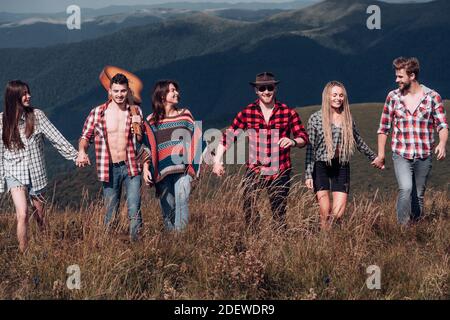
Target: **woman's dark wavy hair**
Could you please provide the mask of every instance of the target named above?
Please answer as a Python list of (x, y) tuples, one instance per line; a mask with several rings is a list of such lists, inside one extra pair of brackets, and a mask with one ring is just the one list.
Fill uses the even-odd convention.
[(155, 85), (153, 89), (152, 98), (152, 106), (153, 112), (151, 120), (156, 123), (164, 119), (165, 115), (165, 110), (164, 105), (166, 97), (169, 92), (169, 87), (172, 83), (178, 92), (179, 86), (177, 82), (173, 80), (159, 80)]
[(25, 147), (23, 142), (21, 139), (18, 125), (20, 117), (25, 116), (25, 132), (27, 139), (32, 135), (34, 131), (35, 117), (33, 109), (31, 106), (27, 107), (23, 106), (22, 102), (22, 98), (27, 92), (31, 94), (28, 84), (19, 80), (14, 80), (7, 83), (4, 96), (4, 110), (2, 120), (2, 124), (3, 128), (2, 133), (2, 139), (6, 148), (10, 150), (22, 149)]

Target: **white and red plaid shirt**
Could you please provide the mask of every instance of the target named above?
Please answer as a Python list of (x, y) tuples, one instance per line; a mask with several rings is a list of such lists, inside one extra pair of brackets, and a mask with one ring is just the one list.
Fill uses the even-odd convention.
[(418, 158), (423, 159), (429, 157), (432, 153), (434, 145), (434, 127), (439, 132), (440, 130), (448, 127), (445, 111), (441, 97), (437, 92), (422, 85), (425, 95), (412, 115), (404, 103), (400, 89), (392, 91), (388, 94), (381, 117), (378, 134), (389, 134), (393, 126), (392, 144), (392, 151), (406, 159), (414, 159)]
[(223, 134), (222, 141), (222, 145), (227, 149), (235, 142), (240, 134), (246, 131), (249, 139), (249, 155), (247, 163), (248, 169), (256, 173), (261, 173), (268, 180), (272, 180), (277, 178), (292, 167), (290, 155), (290, 148), (280, 148), (278, 144), (279, 140), (285, 137), (290, 138), (291, 134), (294, 138), (302, 138), (307, 144), (309, 141), (308, 135), (297, 112), (286, 105), (276, 100), (269, 123), (266, 123), (263, 114), (259, 105), (259, 99), (254, 102), (250, 104), (237, 114), (231, 125)]
[[(109, 182), (110, 157), (108, 143), (106, 124), (105, 112), (110, 102), (104, 104), (92, 109), (84, 124), (82, 134), (80, 139), (85, 139), (90, 143), (94, 142), (95, 144), (96, 164), (98, 179), (103, 182)], [(128, 175), (131, 177), (139, 175), (141, 172), (141, 163), (137, 160), (139, 148), (136, 135), (131, 133), (132, 114), (131, 114), (129, 104), (127, 108), (129, 115), (127, 119), (126, 130), (127, 135), (126, 158), (126, 162), (128, 170)], [(142, 111), (138, 106), (139, 113), (142, 118)]]

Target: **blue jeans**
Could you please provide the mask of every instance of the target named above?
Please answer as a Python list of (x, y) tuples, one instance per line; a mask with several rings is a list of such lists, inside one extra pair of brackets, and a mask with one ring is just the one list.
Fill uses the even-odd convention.
[(427, 179), (431, 171), (432, 165), (432, 155), (425, 159), (416, 159), (412, 160), (406, 159), (395, 153), (393, 153), (393, 158), (395, 173), (399, 188), (399, 191), (397, 203), (397, 218), (399, 223), (405, 225), (411, 220), (416, 221), (420, 218), (423, 212), (424, 196)]
[(111, 164), (109, 174), (110, 172), (109, 182), (103, 182), (103, 191), (106, 210), (105, 223), (108, 227), (112, 221), (118, 214), (122, 190), (122, 186), (125, 185), (126, 191), (126, 199), (128, 211), (128, 215), (130, 222), (130, 235), (132, 240), (136, 240), (138, 236), (138, 233), (142, 225), (141, 207), (140, 209), (141, 201), (141, 175), (129, 177), (128, 173), (127, 166), (123, 161), (119, 164)]
[(163, 219), (164, 225), (167, 230), (175, 230), (179, 231), (185, 228), (189, 219), (189, 208), (188, 204), (191, 186), (192, 177), (187, 174), (181, 173), (179, 174), (173, 174), (166, 176), (163, 180), (156, 184), (156, 191), (159, 198)]

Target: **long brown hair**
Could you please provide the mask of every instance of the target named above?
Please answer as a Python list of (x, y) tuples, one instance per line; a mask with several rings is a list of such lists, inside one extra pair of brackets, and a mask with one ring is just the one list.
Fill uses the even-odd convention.
[(25, 117), (25, 134), (28, 139), (33, 134), (35, 119), (33, 108), (31, 106), (27, 107), (23, 106), (22, 102), (22, 98), (27, 92), (31, 94), (28, 84), (19, 80), (14, 80), (7, 83), (4, 96), (4, 111), (2, 119), (3, 130), (2, 131), (2, 139), (5, 146), (8, 150), (19, 149), (24, 149), (24, 142), (21, 140), (18, 123), (23, 114)]
[(331, 99), (330, 97), (332, 88), (336, 86), (341, 88), (344, 93), (344, 100), (342, 105), (340, 108), (343, 115), (343, 119), (341, 127), (342, 128), (339, 150), (339, 159), (348, 161), (353, 153), (355, 146), (355, 142), (353, 134), (353, 123), (347, 92), (344, 85), (337, 81), (331, 81), (324, 88), (322, 96), (322, 124), (327, 154), (327, 162), (330, 163), (334, 155), (332, 136), (332, 126), (331, 128), (332, 120)]
[(151, 117), (151, 121), (155, 122), (156, 124), (160, 121), (164, 119), (165, 115), (165, 110), (164, 106), (166, 97), (169, 92), (169, 87), (171, 83), (175, 87), (178, 92), (179, 86), (177, 82), (173, 80), (159, 80), (155, 85), (153, 89), (152, 98), (152, 105), (153, 113)]

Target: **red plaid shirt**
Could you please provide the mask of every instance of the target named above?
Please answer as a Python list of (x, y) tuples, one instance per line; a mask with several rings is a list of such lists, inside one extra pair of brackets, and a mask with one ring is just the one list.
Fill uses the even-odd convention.
[(308, 143), (308, 136), (306, 131), (297, 112), (286, 105), (279, 102), (276, 102), (268, 124), (266, 122), (259, 104), (259, 99), (239, 112), (230, 126), (223, 135), (222, 143), (227, 150), (242, 132), (246, 131), (249, 141), (249, 157), (247, 163), (248, 169), (265, 176), (268, 179), (274, 179), (287, 170), (291, 169), (290, 148), (279, 148), (278, 141), (285, 137), (290, 138), (291, 132), (295, 138), (301, 138)]
[[(108, 108), (109, 102), (92, 109), (84, 124), (82, 134), (80, 139), (85, 139), (90, 143), (94, 142), (95, 144), (96, 164), (98, 179), (103, 182), (109, 182), (109, 178), (110, 158), (107, 135), (105, 113), (106, 109)], [(126, 105), (130, 116), (127, 118), (126, 131), (127, 135), (126, 160), (128, 171), (128, 175), (131, 177), (139, 175), (141, 171), (141, 165), (140, 161), (137, 161), (137, 151), (138, 150), (136, 135), (131, 133), (131, 126), (132, 116), (130, 110), (130, 106)], [(142, 118), (142, 110), (138, 107), (139, 112)]]
[(392, 151), (406, 159), (426, 158), (431, 155), (434, 145), (434, 138), (433, 131), (435, 127), (439, 131), (448, 127), (446, 116), (441, 96), (436, 92), (422, 85), (425, 95), (421, 102), (412, 115), (403, 102), (401, 91), (398, 89), (390, 92), (386, 100), (382, 114), (379, 127), (378, 134), (389, 134), (393, 125), (392, 145)]

